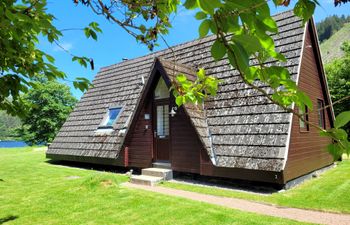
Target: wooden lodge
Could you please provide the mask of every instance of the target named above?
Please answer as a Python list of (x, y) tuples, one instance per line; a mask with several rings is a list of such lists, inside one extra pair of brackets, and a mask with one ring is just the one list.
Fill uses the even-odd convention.
[[(93, 81), (93, 87), (85, 93), (47, 151), (47, 157), (56, 160), (63, 160), (85, 162), (134, 168), (151, 168), (154, 162), (168, 162), (173, 171), (193, 173), (202, 175), (282, 184), (333, 163), (332, 157), (324, 149), (332, 140), (319, 136), (318, 130), (307, 125), (291, 114), (285, 112), (266, 98), (243, 83), (235, 70), (231, 67), (226, 59), (216, 62), (211, 58), (210, 48), (216, 37), (210, 36), (205, 38), (189, 42), (173, 47), (177, 62), (173, 62), (173, 52), (168, 49), (106, 67), (102, 68)], [(274, 16), (279, 28), (279, 33), (273, 36), (278, 51), (285, 55), (287, 62), (278, 64), (286, 66), (300, 89), (307, 93), (312, 99), (314, 110), (309, 112), (307, 120), (325, 128), (332, 127), (334, 118), (332, 108), (316, 110), (331, 103), (319, 48), (315, 26), (313, 19), (303, 25), (301, 19), (293, 15), (292, 10)], [(205, 68), (207, 73), (224, 80), (219, 86), (218, 95), (205, 101), (204, 105), (187, 105), (177, 108), (173, 97), (168, 90), (172, 77), (180, 72), (194, 80), (197, 68)]]

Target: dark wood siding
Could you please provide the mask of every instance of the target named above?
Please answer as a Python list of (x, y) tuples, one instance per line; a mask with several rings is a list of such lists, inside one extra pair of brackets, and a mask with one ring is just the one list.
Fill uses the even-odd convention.
[[(145, 103), (144, 107), (141, 110), (135, 121), (135, 126), (131, 128), (130, 135), (125, 145), (128, 147), (128, 166), (133, 167), (138, 167), (142, 168), (146, 167), (150, 167), (152, 163), (153, 145), (152, 121), (152, 120), (144, 120), (144, 114), (147, 113), (151, 115), (152, 109), (150, 103)], [(148, 129), (146, 131), (145, 126), (148, 125)]]
[(181, 107), (178, 111), (175, 117), (171, 118), (171, 160), (172, 168), (176, 171), (196, 173), (200, 173), (200, 151), (202, 146), (194, 129), (190, 121), (183, 108)]
[[(284, 180), (287, 181), (328, 165), (332, 163), (332, 158), (326, 150), (326, 146), (332, 141), (329, 138), (321, 137), (318, 130), (310, 125), (309, 131), (301, 130), (299, 126), (299, 119), (295, 116), (292, 117), (292, 126), (287, 163), (284, 172)], [(327, 91), (325, 91), (325, 85), (321, 75), (320, 67), (317, 55), (317, 46), (313, 37), (313, 32), (311, 24), (309, 24), (306, 34), (299, 78), (298, 85), (300, 89), (310, 96), (313, 104), (313, 110), (309, 114), (309, 121), (314, 124), (318, 125), (317, 103), (317, 99), (322, 99), (327, 105)], [(325, 112), (326, 118), (326, 128), (330, 128), (331, 118), (332, 118), (329, 111)]]
[(120, 151), (120, 156), (119, 156), (115, 159), (106, 158), (94, 157), (90, 157), (84, 156), (84, 157), (72, 155), (68, 155), (50, 154), (46, 154), (46, 158), (48, 158), (52, 160), (65, 161), (69, 161), (87, 163), (105, 165), (120, 166), (124, 166), (124, 150)]

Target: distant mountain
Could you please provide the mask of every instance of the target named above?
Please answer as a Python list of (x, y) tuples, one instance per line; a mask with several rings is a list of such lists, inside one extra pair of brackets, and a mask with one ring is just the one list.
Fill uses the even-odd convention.
[(320, 47), (324, 64), (328, 63), (334, 59), (339, 58), (343, 56), (343, 52), (341, 51), (340, 47), (344, 41), (350, 41), (350, 23), (348, 23), (343, 25), (343, 27), (332, 35), (326, 40), (322, 42), (321, 43)]
[(341, 15), (343, 16), (332, 15), (334, 16), (329, 16), (325, 18), (325, 19), (318, 23), (317, 24), (317, 30), (319, 39), (321, 43), (329, 38), (344, 26), (344, 24), (349, 23), (350, 21), (350, 16)]

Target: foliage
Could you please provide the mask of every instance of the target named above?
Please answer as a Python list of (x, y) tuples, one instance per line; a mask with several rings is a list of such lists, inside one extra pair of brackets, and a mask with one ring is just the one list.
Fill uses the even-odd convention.
[[(341, 58), (333, 61), (325, 66), (331, 96), (333, 102), (338, 101), (350, 95), (350, 66), (349, 68), (350, 62), (350, 42), (344, 42), (342, 46), (342, 50), (344, 51), (345, 55)], [(344, 111), (350, 110), (350, 100), (348, 99), (332, 106), (336, 115), (340, 115)], [(342, 125), (345, 125), (344, 129), (346, 130), (349, 135), (350, 131), (350, 124), (346, 124), (342, 123)]]
[(9, 115), (4, 111), (0, 111), (0, 140), (15, 140), (16, 138), (15, 132), (14, 130), (19, 127), (21, 123), (19, 118), (18, 117), (14, 117), (10, 115)]
[(206, 194), (227, 197), (244, 199), (272, 204), (287, 207), (301, 208), (342, 213), (350, 213), (350, 195), (346, 193), (350, 186), (350, 182), (348, 182), (350, 178), (350, 160), (344, 160), (337, 165), (337, 167), (331, 169), (318, 177), (318, 178), (306, 181), (304, 183), (293, 188), (282, 192), (278, 192), (271, 194), (264, 194), (240, 191), (242, 187), (238, 185), (238, 191), (212, 187), (182, 183), (168, 182), (163, 183), (162, 186), (183, 190)]
[[(202, 103), (204, 99), (205, 99), (210, 95), (214, 96), (216, 94), (220, 80), (219, 80), (212, 76), (206, 76), (204, 69), (199, 69), (197, 73), (198, 79), (193, 83), (187, 79), (187, 77), (183, 74), (177, 75), (176, 80), (178, 82), (173, 82), (174, 86), (171, 88), (177, 91), (173, 92), (176, 99), (176, 105), (180, 105), (184, 104), (188, 102), (197, 102)], [(175, 85), (180, 84), (179, 87)], [(204, 91), (197, 91), (199, 90), (206, 90)]]
[(30, 89), (23, 97), (23, 102), (27, 105), (29, 109), (25, 116), (22, 119), (22, 126), (18, 129), (18, 133), (26, 143), (31, 144), (29, 145), (51, 142), (65, 121), (77, 101), (71, 94), (68, 86), (55, 81), (49, 81), (42, 80), (34, 82), (35, 88)]
[(0, 149), (0, 197), (1, 201), (0, 208), (0, 219), (12, 216), (16, 218), (8, 224), (18, 225), (37, 224), (68, 224), (72, 225), (89, 224), (112, 224), (125, 225), (129, 224), (164, 225), (201, 224), (205, 225), (220, 224), (245, 224), (260, 225), (277, 224), (281, 225), (292, 224), (303, 224), (291, 220), (238, 211), (200, 202), (123, 187), (119, 184), (129, 179), (124, 175), (107, 172), (99, 172), (88, 169), (80, 169), (49, 164), (45, 158), (44, 150), (40, 151), (32, 148), (19, 148), (17, 149)]
[(339, 6), (342, 4), (349, 3), (350, 1), (348, 0), (334, 0), (335, 7), (336, 6), (340, 5)]
[(347, 17), (343, 15), (340, 17), (336, 15), (334, 15), (326, 18), (317, 24), (317, 30), (319, 41), (322, 42), (328, 39), (336, 32), (342, 28), (345, 23), (349, 23), (350, 21), (350, 16), (347, 16)]
[[(59, 43), (62, 32), (56, 28), (53, 24), (55, 17), (47, 12), (46, 4), (46, 0), (23, 0), (19, 1), (13, 0), (5, 0), (0, 2), (0, 76), (0, 110), (6, 110), (9, 114), (16, 115), (23, 115), (27, 110), (23, 105), (20, 94), (27, 92), (29, 88), (34, 88), (33, 80), (40, 76), (44, 76), (49, 80), (62, 79), (66, 79), (66, 75), (54, 66), (55, 59), (45, 52), (38, 49), (39, 40), (38, 36), (40, 35), (47, 39), (50, 43), (54, 43), (61, 47)], [(101, 32), (97, 23), (90, 23), (88, 27), (84, 29), (86, 36), (97, 40), (96, 32)], [(90, 83), (86, 80), (77, 80), (73, 84), (84, 91)], [(85, 57), (72, 56), (79, 59), (78, 62), (86, 67), (88, 62), (93, 61)]]

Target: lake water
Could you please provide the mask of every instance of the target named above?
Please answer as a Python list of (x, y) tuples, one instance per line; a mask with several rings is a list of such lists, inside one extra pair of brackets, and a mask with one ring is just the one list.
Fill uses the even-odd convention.
[(20, 147), (24, 147), (28, 145), (25, 142), (21, 141), (0, 141), (0, 148), (9, 148)]

